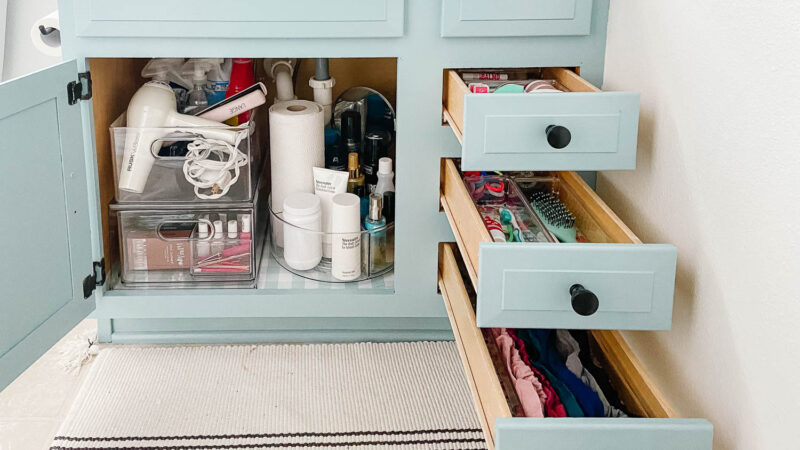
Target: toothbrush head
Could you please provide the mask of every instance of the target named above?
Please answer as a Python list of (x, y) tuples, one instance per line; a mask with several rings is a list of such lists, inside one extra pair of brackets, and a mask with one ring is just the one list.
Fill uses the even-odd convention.
[(562, 202), (552, 194), (540, 191), (532, 194), (531, 199), (531, 203), (535, 212), (539, 215), (549, 231), (555, 235), (561, 242), (577, 242), (577, 234), (574, 226), (576, 218), (566, 207)]

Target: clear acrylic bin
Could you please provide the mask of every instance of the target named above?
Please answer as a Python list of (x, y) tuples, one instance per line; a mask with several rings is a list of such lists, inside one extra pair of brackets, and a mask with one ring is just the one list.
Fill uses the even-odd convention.
[[(327, 233), (303, 228), (286, 222), (283, 217), (283, 213), (274, 211), (270, 202), (270, 252), (280, 266), (296, 275), (313, 280), (335, 283), (357, 282), (382, 276), (390, 272), (394, 266), (394, 222), (387, 223), (384, 227), (350, 233)], [(359, 246), (359, 276), (342, 279), (334, 275), (332, 258), (321, 257), (318, 263), (309, 269), (300, 268), (287, 261), (285, 245), (291, 242), (300, 243), (306, 252), (311, 247), (322, 256), (322, 248), (325, 243), (332, 245), (338, 242), (351, 247)]]
[(265, 234), (255, 207), (202, 208), (185, 210), (127, 209), (125, 205), (111, 205), (118, 223), (121, 258), (121, 280), (125, 287), (165, 287), (172, 288), (195, 287), (226, 287), (226, 283), (235, 282), (229, 287), (248, 287), (254, 284)]
[(489, 175), (479, 172), (464, 172), (463, 177), (465, 185), (481, 216), (487, 229), (495, 242), (557, 242), (556, 238), (548, 230), (539, 217), (531, 207), (529, 202), (512, 177), (497, 175)]
[[(125, 113), (111, 123), (110, 134), (115, 183), (115, 198), (118, 203), (217, 203), (250, 201), (253, 197), (262, 163), (261, 145), (255, 132), (255, 120), (233, 127), (220, 123), (220, 127), (189, 127), (133, 128), (125, 127)], [(130, 157), (124, 162), (126, 145), (133, 145), (138, 140), (152, 142), (150, 147), (152, 166), (148, 169), (148, 163), (140, 158), (136, 163), (135, 169), (131, 170)], [(217, 138), (225, 137), (229, 144), (236, 144), (238, 159), (231, 159), (232, 152), (222, 152), (218, 150), (229, 148), (220, 143), (215, 147), (210, 146), (211, 141), (203, 138), (213, 132)], [(186, 179), (192, 175), (201, 187), (197, 187)], [(192, 148), (192, 157), (186, 153), (190, 144), (194, 144)], [(234, 167), (238, 165), (238, 179)], [(223, 192), (227, 184), (228, 190)]]

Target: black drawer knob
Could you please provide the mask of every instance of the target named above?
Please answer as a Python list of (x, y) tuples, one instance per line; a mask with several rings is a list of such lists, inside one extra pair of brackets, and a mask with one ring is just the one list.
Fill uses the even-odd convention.
[(578, 314), (584, 316), (589, 316), (595, 313), (599, 307), (599, 301), (596, 295), (579, 284), (574, 284), (570, 289), (572, 309)]
[(546, 129), (547, 140), (550, 146), (556, 149), (562, 149), (568, 146), (571, 141), (571, 132), (565, 127), (557, 125), (549, 125)]

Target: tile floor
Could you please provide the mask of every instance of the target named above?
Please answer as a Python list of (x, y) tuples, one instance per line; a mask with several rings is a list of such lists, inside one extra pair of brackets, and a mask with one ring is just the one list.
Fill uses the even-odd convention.
[(38, 360), (0, 394), (0, 450), (36, 450), (47, 449), (61, 422), (67, 413), (87, 372), (91, 362), (72, 372), (65, 368), (63, 350), (77, 344), (76, 340), (81, 339), (87, 335), (96, 335), (96, 320), (88, 319), (83, 321)]

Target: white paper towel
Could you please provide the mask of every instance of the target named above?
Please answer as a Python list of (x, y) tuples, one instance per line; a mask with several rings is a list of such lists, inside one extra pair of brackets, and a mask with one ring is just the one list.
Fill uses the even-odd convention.
[[(274, 105), (269, 109), (271, 178), (271, 203), (273, 211), (281, 213), (285, 197), (296, 192), (313, 193), (313, 167), (324, 167), (324, 134), (323, 107), (313, 102), (302, 100), (293, 100)], [(282, 227), (273, 227), (273, 238), (277, 244), (282, 246)]]
[[(40, 52), (49, 56), (62, 56), (61, 50), (60, 29), (58, 9), (34, 22), (30, 32), (34, 47)], [(56, 30), (43, 36), (39, 28), (41, 26), (48, 28), (52, 28)]]

